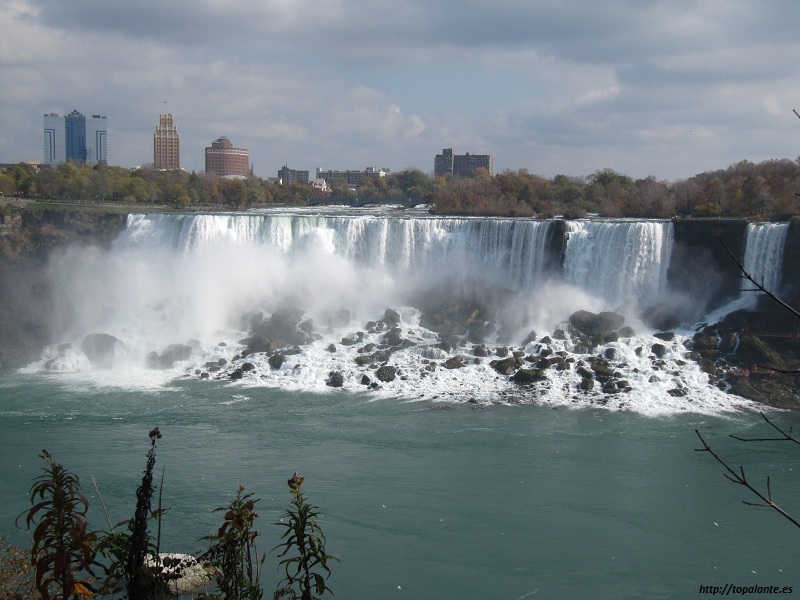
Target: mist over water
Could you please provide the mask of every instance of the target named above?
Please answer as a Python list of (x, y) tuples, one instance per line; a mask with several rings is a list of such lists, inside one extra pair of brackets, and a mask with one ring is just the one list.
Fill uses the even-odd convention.
[[(641, 311), (669, 297), (667, 274), (674, 240), (671, 221), (584, 220), (567, 222), (563, 257), (553, 253), (554, 221), (493, 218), (436, 218), (423, 213), (316, 212), (296, 210), (241, 214), (131, 214), (127, 227), (108, 251), (74, 248), (52, 259), (48, 270), (58, 295), (52, 325), (62, 343), (44, 350), (42, 360), (27, 369), (56, 371), (115, 385), (163, 384), (172, 378), (189, 375), (213, 360), (237, 361), (254, 315), (268, 316), (283, 309), (298, 309), (313, 322), (316, 340), (300, 349), (299, 354), (278, 369), (268, 367), (265, 356), (248, 356), (259, 374), (241, 384), (324, 391), (330, 371), (344, 372), (345, 387), (355, 388), (364, 371), (352, 367), (357, 351), (339, 344), (341, 339), (360, 330), (360, 343), (379, 343), (382, 337), (363, 333), (368, 322), (381, 320), (387, 307), (399, 311), (403, 336), (414, 345), (392, 353), (391, 361), (405, 376), (371, 393), (412, 398), (526, 401), (574, 405), (594, 401), (576, 393), (577, 379), (573, 373), (548, 372), (550, 385), (538, 390), (534, 400), (492, 370), (488, 358), (472, 360), (472, 343), (449, 353), (468, 355), (470, 364), (461, 369), (424, 371), (430, 359), (444, 360), (449, 354), (436, 348), (437, 335), (423, 326), (423, 313), (477, 302), (493, 311), (479, 316), (498, 326), (487, 330), (486, 344), (519, 346), (532, 330), (537, 334), (524, 350), (535, 351), (537, 340), (565, 326), (569, 315), (578, 310), (620, 312), (637, 335), (608, 345), (605, 350), (624, 360), (625, 376), (637, 389), (607, 407), (641, 411), (724, 410), (745, 403), (707, 384), (696, 363), (684, 361), (681, 336), (669, 346), (665, 368), (654, 369), (643, 348), (651, 347), (653, 331), (640, 318)], [(758, 223), (748, 229), (746, 261), (756, 273), (767, 267), (773, 283), (787, 229)], [(81, 342), (90, 334), (104, 334), (118, 340), (112, 361), (100, 369), (88, 359)], [(146, 357), (175, 344), (190, 345), (192, 354), (159, 374), (146, 367)], [(691, 391), (680, 403), (665, 393), (674, 384)], [(573, 353), (569, 340), (550, 339), (553, 352)]]

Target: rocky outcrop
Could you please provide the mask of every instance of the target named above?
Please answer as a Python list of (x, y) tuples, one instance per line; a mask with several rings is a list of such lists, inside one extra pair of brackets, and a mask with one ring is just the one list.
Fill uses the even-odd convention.
[(159, 369), (170, 369), (178, 362), (186, 360), (191, 357), (192, 351), (191, 346), (183, 344), (170, 344), (160, 355), (156, 352), (151, 352), (147, 357), (147, 364), (148, 368)]
[(93, 365), (103, 368), (108, 368), (112, 366), (117, 353), (122, 350), (123, 346), (122, 342), (114, 336), (106, 333), (94, 333), (86, 336), (82, 341), (81, 348)]

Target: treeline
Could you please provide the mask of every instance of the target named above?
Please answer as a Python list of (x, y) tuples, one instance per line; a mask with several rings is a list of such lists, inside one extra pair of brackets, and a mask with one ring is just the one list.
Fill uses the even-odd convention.
[[(557, 175), (551, 179), (530, 173), (525, 169), (503, 172), (494, 176), (480, 170), (473, 179), (446, 177), (432, 178), (418, 169), (410, 168), (379, 178), (365, 178), (357, 189), (351, 189), (342, 181), (334, 181), (329, 197), (346, 201), (357, 197), (403, 202), (408, 198), (429, 203), (436, 214), (535, 216), (547, 218), (559, 215), (577, 219), (591, 213), (612, 217), (665, 218), (676, 216), (760, 216), (764, 218), (800, 214), (800, 160), (778, 159), (756, 163), (742, 161), (722, 170), (702, 173), (685, 180), (671, 182), (650, 177), (637, 180), (610, 169), (599, 170), (587, 176)], [(27, 164), (22, 163), (0, 171), (0, 190), (4, 195), (57, 200), (83, 200), (163, 203), (183, 208), (196, 204), (216, 204), (238, 207), (273, 203), (303, 205), (310, 199), (324, 194), (307, 184), (284, 185), (254, 176), (246, 179), (229, 179), (202, 172), (161, 171), (145, 167), (131, 170), (102, 164), (91, 166), (68, 163), (38, 170)]]

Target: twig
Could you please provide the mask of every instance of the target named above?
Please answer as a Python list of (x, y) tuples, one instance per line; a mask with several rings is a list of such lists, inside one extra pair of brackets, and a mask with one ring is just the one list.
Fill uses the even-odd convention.
[(739, 472), (730, 467), (718, 454), (716, 454), (706, 442), (697, 429), (695, 431), (703, 446), (701, 449), (695, 449), (699, 452), (709, 452), (729, 473), (723, 475), (731, 482), (744, 486), (760, 499), (762, 503), (757, 503), (742, 501), (745, 505), (764, 507), (770, 508), (776, 511), (795, 525), (800, 528), (800, 523), (782, 509), (772, 500), (771, 491), (771, 485), (769, 477), (767, 479), (767, 494), (766, 496), (756, 488), (747, 480), (743, 467), (739, 466)]
[(727, 252), (738, 266), (743, 278), (746, 279), (755, 285), (759, 289), (746, 291), (761, 291), (767, 295), (793, 314), (800, 319), (800, 312), (782, 300), (773, 293), (768, 290), (751, 275), (745, 268), (741, 261), (735, 256), (722, 239), (719, 239)]
[(729, 436), (735, 439), (744, 442), (757, 441), (791, 441), (800, 445), (800, 440), (794, 437), (792, 434), (793, 427), (790, 427), (788, 433), (769, 420), (763, 412), (759, 413), (767, 423), (781, 434), (782, 437), (774, 438), (743, 438), (732, 435)]
[(91, 476), (94, 488), (100, 500), (101, 505), (110, 529), (112, 533), (115, 527), (112, 524), (105, 505), (103, 497), (99, 490), (94, 475)]

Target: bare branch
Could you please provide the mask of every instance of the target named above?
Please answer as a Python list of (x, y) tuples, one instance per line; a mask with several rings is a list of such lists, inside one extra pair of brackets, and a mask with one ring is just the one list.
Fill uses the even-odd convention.
[[(793, 314), (800, 319), (800, 312), (782, 300), (772, 292), (768, 290), (760, 283), (747, 271), (742, 263), (733, 253), (728, 247), (723, 240), (720, 240), (724, 248), (738, 266), (743, 278), (748, 280), (756, 286), (758, 290), (764, 293)], [(756, 290), (747, 290), (751, 292)]]
[[(739, 466), (739, 473), (728, 465), (706, 442), (697, 429), (695, 431), (703, 446), (701, 449), (695, 449), (699, 452), (707, 452), (711, 454), (717, 462), (727, 470), (729, 474), (724, 474), (725, 477), (734, 483), (744, 486), (760, 499), (762, 503), (757, 503), (742, 501), (746, 505), (757, 506), (771, 508), (798, 527), (800, 527), (800, 523), (782, 509), (772, 500), (770, 480), (767, 478), (767, 497), (747, 481), (743, 467)], [(768, 419), (767, 422), (775, 427)]]
[(790, 427), (788, 433), (775, 424), (762, 412), (761, 413), (762, 418), (772, 427), (781, 434), (782, 437), (772, 438), (744, 438), (732, 435), (729, 436), (742, 442), (759, 441), (791, 441), (800, 445), (800, 439), (795, 438), (792, 434), (793, 428)]
[(760, 368), (772, 371), (783, 374), (800, 374), (800, 370), (784, 370), (764, 365), (758, 364), (757, 367)]

